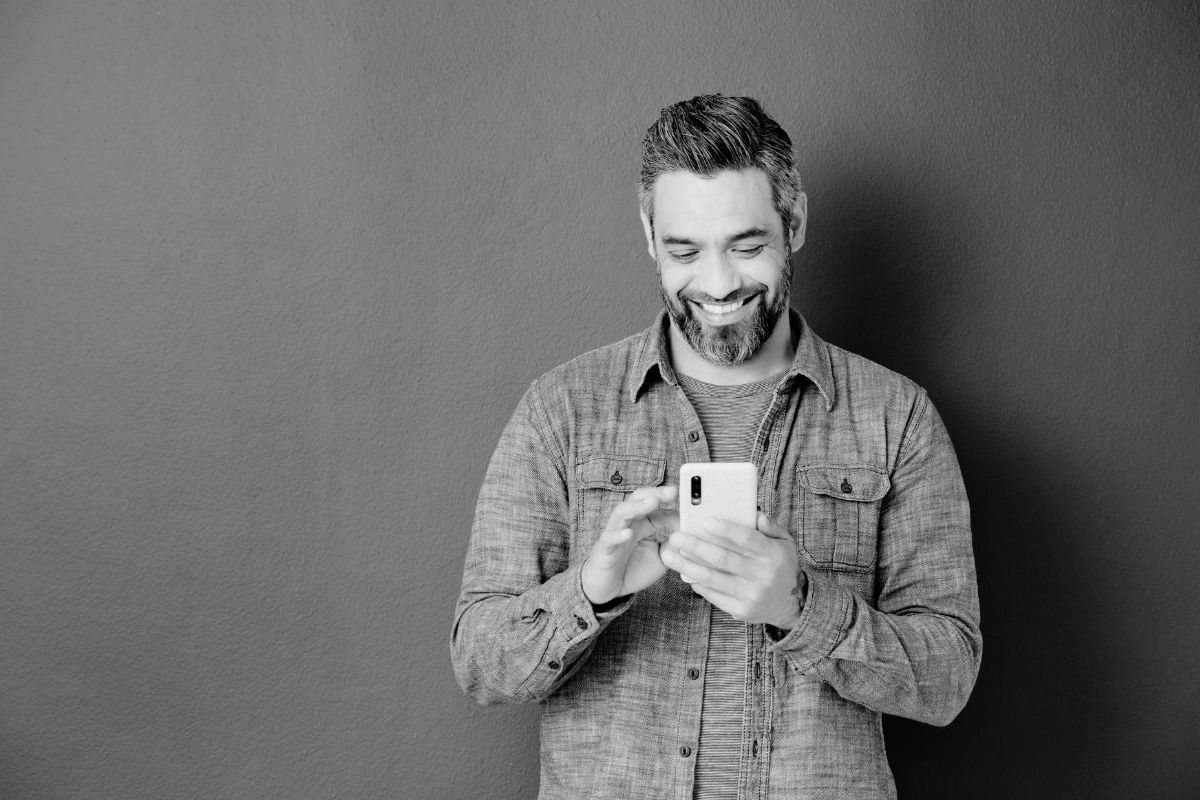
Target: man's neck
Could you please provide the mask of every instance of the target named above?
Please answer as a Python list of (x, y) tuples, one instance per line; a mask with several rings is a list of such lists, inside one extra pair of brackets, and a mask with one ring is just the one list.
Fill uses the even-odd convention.
[(671, 353), (671, 364), (676, 372), (706, 383), (718, 385), (738, 385), (763, 380), (787, 368), (791, 364), (795, 354), (789, 314), (786, 310), (780, 316), (772, 333), (756, 354), (746, 361), (736, 365), (727, 366), (714, 364), (693, 350), (676, 326), (674, 321), (670, 321), (668, 335)]

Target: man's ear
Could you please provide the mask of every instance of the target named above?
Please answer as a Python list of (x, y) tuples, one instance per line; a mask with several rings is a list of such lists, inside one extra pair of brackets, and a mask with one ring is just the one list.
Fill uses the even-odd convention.
[(807, 216), (807, 199), (804, 193), (800, 192), (793, 207), (788, 231), (790, 248), (793, 253), (798, 250), (804, 245)]
[(640, 213), (640, 217), (646, 239), (649, 254), (652, 260), (656, 259), (652, 224), (645, 210), (641, 208)]

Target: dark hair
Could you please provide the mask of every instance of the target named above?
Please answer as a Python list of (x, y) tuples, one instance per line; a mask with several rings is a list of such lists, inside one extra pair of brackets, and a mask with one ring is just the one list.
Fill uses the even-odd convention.
[(664, 107), (657, 122), (650, 127), (643, 139), (642, 162), (639, 186), (639, 202), (648, 219), (653, 220), (653, 188), (658, 177), (666, 173), (685, 170), (703, 176), (712, 176), (721, 171), (754, 168), (762, 169), (768, 178), (775, 207), (783, 223), (785, 233), (789, 229), (792, 210), (801, 190), (801, 185), (791, 141), (786, 132), (765, 112), (757, 101), (748, 97), (732, 97), (716, 94), (699, 96)]

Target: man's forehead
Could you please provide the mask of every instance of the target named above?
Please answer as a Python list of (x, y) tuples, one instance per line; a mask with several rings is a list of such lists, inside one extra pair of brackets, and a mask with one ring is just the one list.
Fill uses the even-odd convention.
[(769, 180), (765, 172), (756, 168), (740, 170), (726, 170), (708, 176), (686, 171), (673, 171), (659, 176), (654, 185), (653, 200), (655, 229), (705, 227), (726, 224), (736, 229), (750, 226), (775, 227), (770, 224), (773, 219), (777, 220)]

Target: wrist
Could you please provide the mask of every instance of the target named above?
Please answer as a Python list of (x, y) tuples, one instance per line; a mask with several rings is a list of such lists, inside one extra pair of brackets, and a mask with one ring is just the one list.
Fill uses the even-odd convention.
[(586, 600), (594, 606), (602, 605), (612, 600), (611, 596), (606, 596), (594, 586), (589, 586), (589, 582), (585, 564), (580, 583), (581, 590)]
[(591, 559), (590, 555), (585, 560), (580, 570), (580, 588), (586, 600), (594, 607), (601, 607), (610, 605), (619, 599), (616, 592), (610, 590), (606, 592), (602, 586), (598, 586), (597, 583), (604, 583), (604, 581), (597, 581), (590, 571)]
[(798, 605), (785, 615), (771, 624), (774, 627), (782, 631), (790, 631), (799, 621), (801, 608)]
[(797, 581), (790, 593), (793, 603), (784, 616), (772, 625), (779, 629), (785, 631), (792, 629), (799, 621), (800, 616), (805, 604), (807, 585), (807, 577), (802, 570), (798, 572)]

